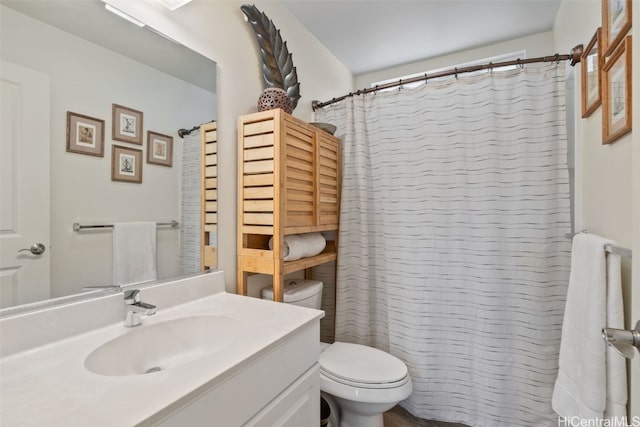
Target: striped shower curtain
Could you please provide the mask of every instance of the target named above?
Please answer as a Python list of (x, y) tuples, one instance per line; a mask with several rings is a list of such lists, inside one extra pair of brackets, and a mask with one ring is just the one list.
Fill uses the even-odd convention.
[(570, 201), (566, 154), (564, 66), (549, 65), (431, 82), (414, 89), (402, 89), (351, 97), (316, 112), (316, 120), (336, 124), (343, 146), (343, 178), (337, 283), (336, 340), (368, 344), (391, 353), (406, 362), (413, 380), (414, 392), (402, 405), (416, 416), (477, 426), (557, 426), (550, 402), (558, 364), (558, 352), (570, 262)]
[(180, 266), (182, 275), (200, 271), (201, 193), (201, 139), (200, 130), (194, 130), (183, 138), (182, 145), (181, 198), (180, 255)]

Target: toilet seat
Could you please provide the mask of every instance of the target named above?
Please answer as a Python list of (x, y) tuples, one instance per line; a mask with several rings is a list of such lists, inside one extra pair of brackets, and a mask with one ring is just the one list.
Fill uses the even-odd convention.
[(337, 342), (324, 349), (321, 354), (319, 360), (322, 375), (341, 384), (355, 387), (371, 389), (387, 389), (399, 387), (407, 383), (409, 379), (407, 367), (401, 360), (389, 354), (374, 348), (356, 344)]
[(343, 378), (337, 377), (326, 371), (325, 372), (321, 367), (320, 371), (323, 376), (335, 382), (348, 386), (360, 388), (371, 389), (390, 389), (402, 386), (409, 381), (409, 376), (407, 375), (402, 379), (396, 382), (390, 383), (363, 383), (355, 381), (348, 380)]

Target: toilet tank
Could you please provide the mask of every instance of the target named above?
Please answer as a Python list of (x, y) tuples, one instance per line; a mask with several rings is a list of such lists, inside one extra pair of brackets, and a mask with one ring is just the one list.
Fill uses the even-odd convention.
[[(322, 292), (323, 284), (321, 281), (313, 280), (301, 280), (287, 280), (284, 284), (284, 289), (283, 302), (295, 305), (317, 309), (321, 309)], [(268, 300), (273, 300), (273, 287), (267, 287), (262, 290), (262, 298)]]

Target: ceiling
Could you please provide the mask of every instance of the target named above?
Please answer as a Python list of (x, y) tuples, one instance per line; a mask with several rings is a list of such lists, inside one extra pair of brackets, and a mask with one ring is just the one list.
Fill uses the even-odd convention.
[(284, 4), (299, 20), (322, 43), (355, 75), (361, 74), (419, 60), (426, 59), (551, 30), (561, 0), (283, 0)]

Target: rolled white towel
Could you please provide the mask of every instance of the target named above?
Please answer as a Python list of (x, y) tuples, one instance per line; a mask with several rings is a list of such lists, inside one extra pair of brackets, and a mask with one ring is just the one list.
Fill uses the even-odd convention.
[[(305, 234), (284, 236), (283, 254), (282, 255), (284, 261), (294, 261), (299, 259), (317, 255), (325, 249), (326, 245), (326, 240), (321, 233), (307, 233)], [(269, 249), (273, 251), (273, 236), (269, 241)]]

